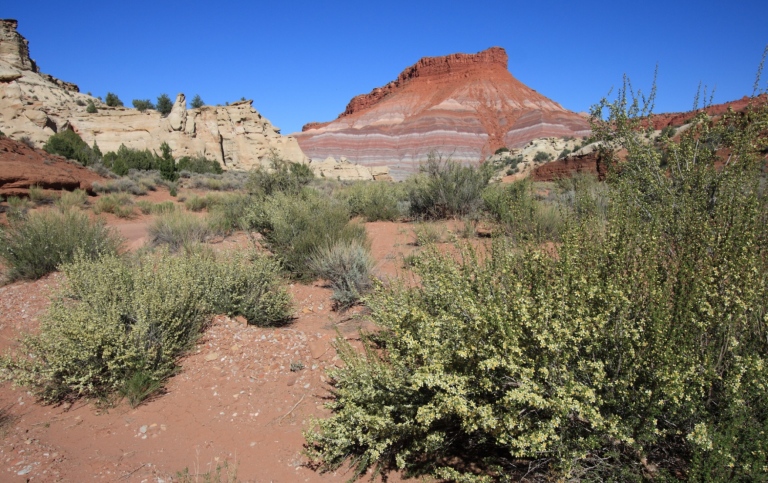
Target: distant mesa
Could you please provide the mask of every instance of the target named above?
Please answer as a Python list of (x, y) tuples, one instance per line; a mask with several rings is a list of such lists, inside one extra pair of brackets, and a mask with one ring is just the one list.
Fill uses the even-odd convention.
[(301, 133), (294, 134), (303, 152), (313, 160), (346, 157), (349, 161), (367, 166), (388, 165), (393, 176), (401, 179), (417, 169), (432, 150), (458, 161), (476, 163), (485, 159), (500, 147), (521, 147), (533, 139), (547, 137), (584, 136), (590, 133), (589, 121), (582, 115), (569, 111), (515, 79), (508, 70), (508, 56), (503, 48), (493, 47), (476, 54), (456, 54), (440, 57), (425, 57), (406, 69), (393, 81), (368, 93), (354, 97), (336, 120), (322, 123), (310, 123), (304, 126)]

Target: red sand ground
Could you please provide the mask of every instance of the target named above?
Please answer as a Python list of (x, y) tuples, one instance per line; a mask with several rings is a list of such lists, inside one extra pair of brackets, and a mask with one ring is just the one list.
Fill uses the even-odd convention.
[[(201, 339), (196, 349), (181, 361), (179, 374), (169, 380), (164, 393), (132, 410), (124, 401), (115, 407), (100, 409), (93, 402), (79, 401), (72, 405), (49, 406), (38, 404), (28, 390), (0, 384), (0, 406), (12, 421), (0, 427), (0, 482), (114, 481), (139, 482), (174, 482), (177, 472), (187, 467), (192, 475), (209, 471), (225, 461), (237, 470), (238, 481), (269, 482), (335, 482), (350, 479), (347, 471), (322, 475), (304, 465), (302, 432), (311, 418), (329, 414), (323, 406), (330, 394), (326, 369), (340, 362), (331, 343), (338, 334), (350, 340), (357, 340), (360, 328), (372, 328), (361, 307), (342, 314), (331, 310), (330, 289), (317, 282), (309, 285), (293, 284), (289, 288), (294, 298), (295, 322), (284, 328), (260, 328), (218, 315)], [(59, 285), (63, 276), (55, 273), (35, 282), (18, 282), (0, 287), (0, 354), (15, 345), (19, 334), (35, 330), (49, 303), (47, 298)], [(384, 222), (366, 224), (381, 277), (395, 277), (402, 271), (402, 257), (414, 251), (412, 225)], [(148, 215), (124, 221), (107, 214), (105, 218), (126, 238), (126, 246), (134, 250), (146, 243)], [(246, 245), (249, 241), (241, 234), (220, 241), (213, 246), (222, 251)], [(165, 190), (148, 194), (152, 201), (171, 199)], [(292, 373), (291, 364), (301, 362), (305, 368)], [(396, 474), (389, 481), (400, 481)]]

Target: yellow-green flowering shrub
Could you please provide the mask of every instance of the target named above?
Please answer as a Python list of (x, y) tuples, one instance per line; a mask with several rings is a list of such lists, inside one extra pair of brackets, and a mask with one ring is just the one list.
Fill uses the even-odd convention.
[[(597, 114), (594, 132), (612, 148), (626, 147), (628, 157), (611, 179), (605, 218), (584, 213), (567, 224), (555, 257), (533, 245), (514, 250), (498, 239), (490, 256), (479, 260), (466, 247), (461, 258), (428, 250), (415, 264), (421, 286), (381, 288), (369, 301), (373, 319), (383, 330), (368, 336), (362, 354), (341, 340), (337, 345), (345, 366), (331, 371), (334, 386), (331, 417), (314, 421), (306, 433), (309, 457), (322, 469), (332, 470), (349, 463), (354, 476), (400, 469), (408, 476), (427, 474), (452, 481), (552, 480), (557, 481), (657, 481), (685, 478), (695, 481), (762, 481), (768, 479), (768, 203), (762, 183), (768, 108), (758, 106), (744, 115), (729, 113), (715, 125), (700, 116), (679, 142), (668, 140), (662, 151), (644, 142), (633, 115), (638, 108), (621, 96), (605, 121)], [(714, 163), (723, 153), (730, 158), (724, 167), (715, 169)]]
[(250, 323), (261, 325), (277, 325), (285, 323), (290, 317), (290, 299), (286, 291), (279, 286), (278, 267), (273, 260), (261, 257), (249, 260), (241, 256), (218, 258), (209, 252), (192, 250), (185, 256), (171, 256), (166, 252), (145, 255), (133, 260), (108, 255), (94, 261), (81, 256), (62, 267), (66, 280), (41, 323), (40, 334), (25, 336), (17, 356), (3, 358), (2, 367), (17, 384), (30, 386), (42, 400), (51, 402), (83, 396), (104, 397), (124, 389), (129, 382), (139, 380), (156, 387), (174, 371), (178, 357), (193, 345), (209, 316), (215, 313), (244, 315)]

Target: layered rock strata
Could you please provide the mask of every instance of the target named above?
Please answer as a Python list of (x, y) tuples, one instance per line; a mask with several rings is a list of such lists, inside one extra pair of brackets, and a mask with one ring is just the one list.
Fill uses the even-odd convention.
[[(168, 117), (163, 117), (158, 111), (148, 110), (144, 112), (124, 107), (109, 107), (94, 97), (81, 93), (76, 85), (62, 81), (41, 72), (29, 55), (28, 42), (16, 30), (16, 20), (0, 20), (0, 131), (15, 139), (26, 137), (40, 147), (51, 135), (64, 129), (73, 129), (91, 146), (95, 141), (103, 152), (116, 151), (122, 143), (131, 148), (156, 150), (164, 142), (169, 143), (175, 157), (202, 155), (219, 161), (225, 169), (248, 169), (258, 166), (268, 166), (272, 153), (293, 162), (307, 162), (295, 138), (281, 135), (279, 130), (253, 108), (252, 101), (240, 101), (227, 106), (206, 106), (195, 109), (186, 109), (186, 97), (182, 94), (178, 95), (172, 111)], [(87, 113), (87, 102), (93, 102), (98, 108), (97, 113)]]
[(325, 123), (312, 123), (305, 125), (302, 132), (295, 134), (303, 151), (312, 159), (339, 158), (343, 156), (360, 165), (389, 165), (394, 178), (402, 178), (415, 171), (430, 152), (435, 151), (461, 162), (479, 163), (500, 147), (521, 147), (534, 138), (575, 136), (580, 137), (589, 134), (589, 125), (584, 117), (563, 108), (558, 104), (524, 85), (512, 76), (507, 67), (508, 57), (503, 48), (494, 47), (476, 54), (454, 54), (449, 56), (424, 58), (401, 73), (397, 79), (382, 87), (352, 99), (345, 110), (336, 120)]

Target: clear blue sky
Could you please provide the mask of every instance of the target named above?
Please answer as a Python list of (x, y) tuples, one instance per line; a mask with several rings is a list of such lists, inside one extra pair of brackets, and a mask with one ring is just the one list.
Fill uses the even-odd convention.
[[(392, 80), (405, 68), (423, 57), (476, 52), (495, 45), (507, 49), (510, 72), (524, 83), (573, 111), (586, 111), (628, 73), (635, 86), (647, 91), (658, 62), (658, 94), (655, 112), (690, 110), (699, 83), (717, 87), (714, 102), (723, 102), (751, 94), (757, 68), (768, 37), (768, 0), (684, 1), (470, 1), (298, 1), (78, 1), (6, 0), (0, 8), (0, 18), (17, 18), (20, 32), (29, 40), (31, 53), (42, 71), (79, 85), (82, 91), (102, 96), (114, 91), (128, 107), (135, 98), (155, 100), (160, 93), (200, 95), (208, 105), (245, 98), (254, 99), (254, 107), (287, 134), (299, 130), (305, 122), (334, 120), (351, 98)], [(761, 87), (768, 87), (768, 65)]]

